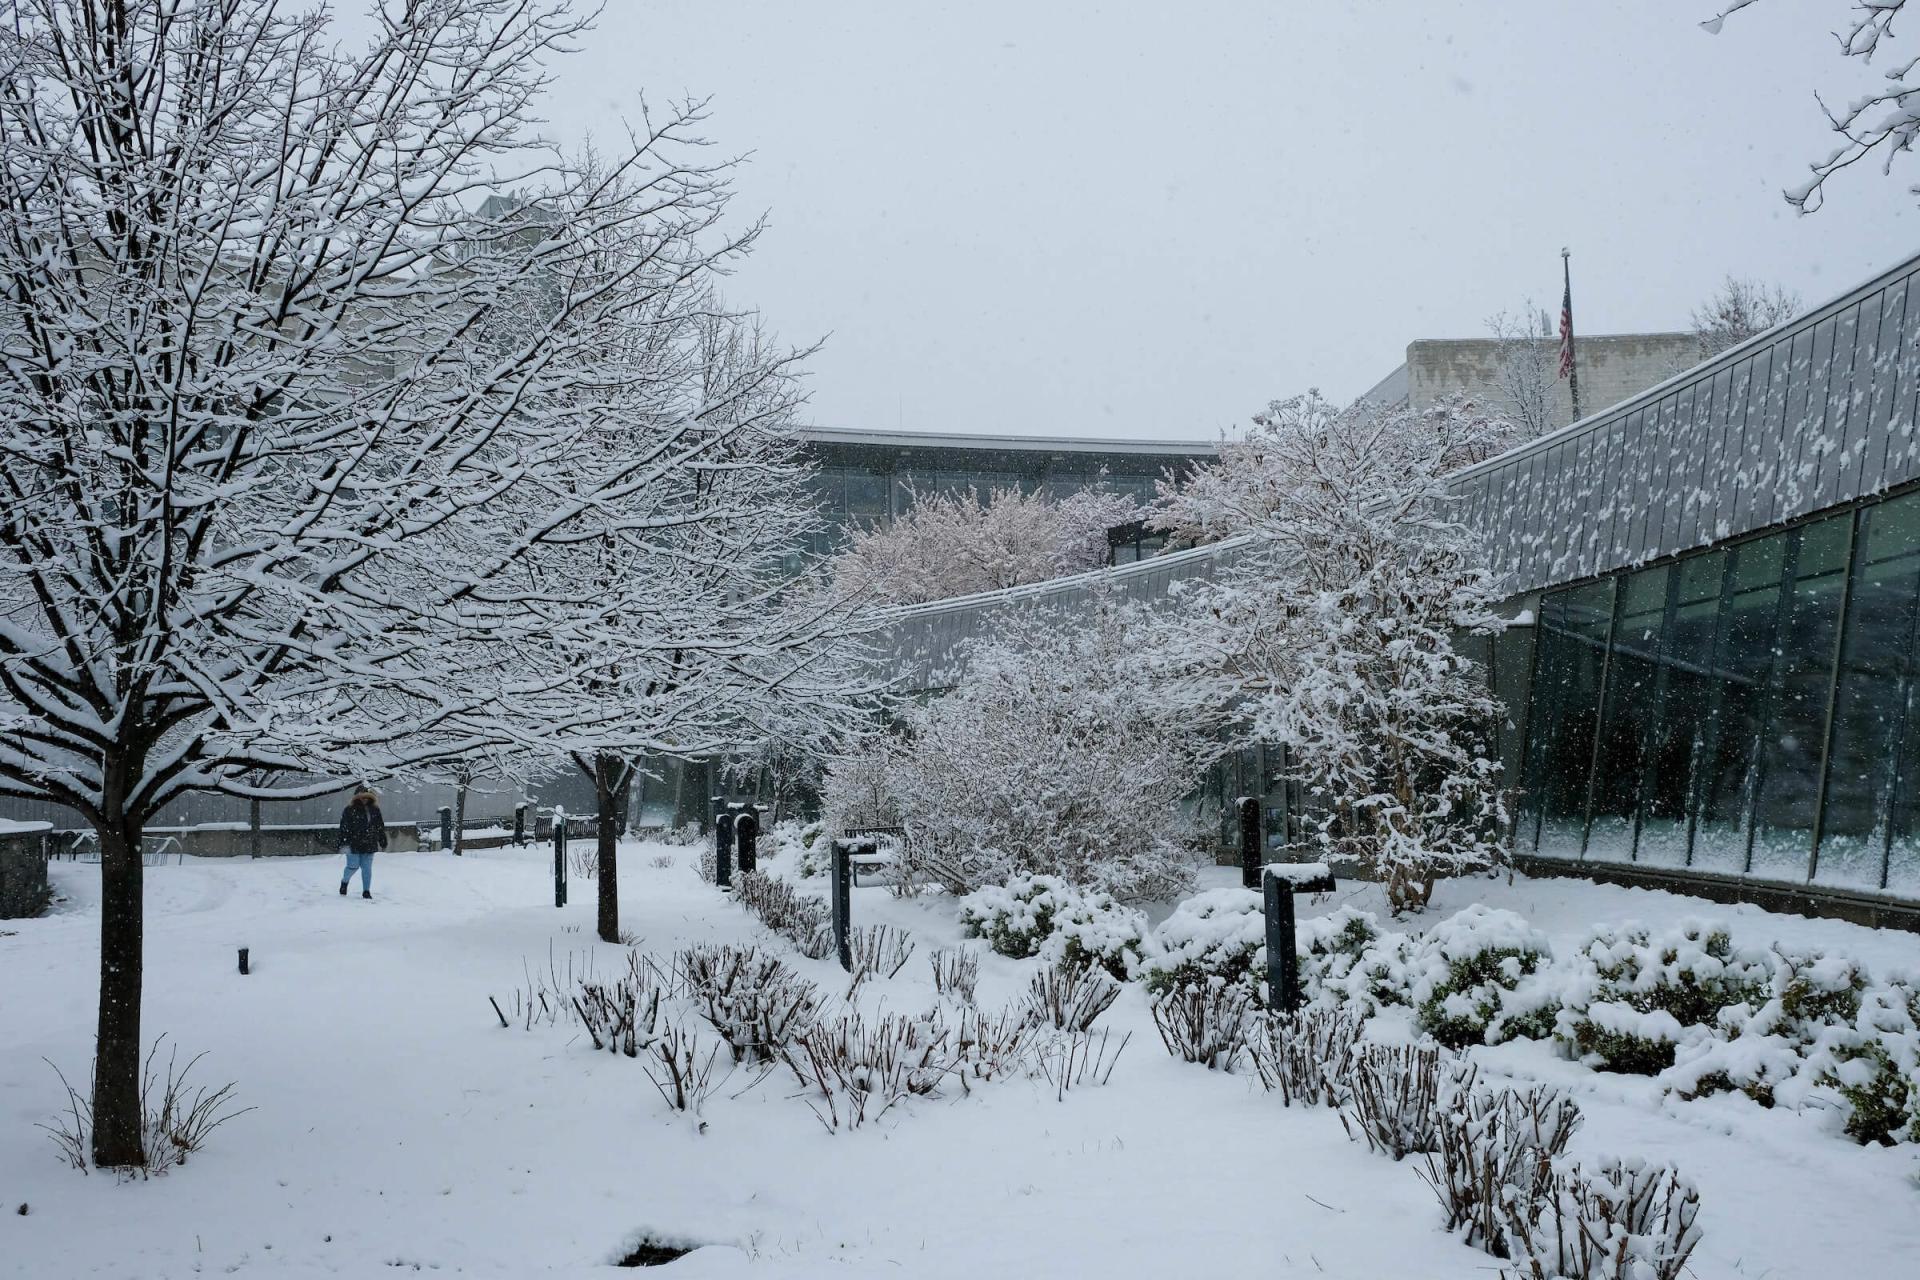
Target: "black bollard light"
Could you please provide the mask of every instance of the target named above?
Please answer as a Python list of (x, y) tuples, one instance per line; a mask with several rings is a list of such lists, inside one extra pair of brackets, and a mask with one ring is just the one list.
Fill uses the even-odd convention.
[(1260, 888), (1260, 869), (1266, 860), (1263, 845), (1261, 803), (1258, 797), (1244, 796), (1237, 799), (1240, 850), (1242, 860), (1243, 888), (1254, 889)]
[(514, 813), (513, 844), (515, 848), (521, 847), (526, 841), (526, 814), (527, 806), (524, 802), (515, 806)]
[(754, 872), (757, 868), (757, 838), (759, 827), (759, 818), (754, 809), (749, 807), (735, 817), (733, 832), (738, 868), (742, 873)]
[(250, 948), (243, 946), (238, 948), (238, 971), (240, 975), (248, 975), (250, 971), (249, 964), (249, 954)]
[(728, 809), (715, 817), (715, 884), (722, 889), (730, 889), (732, 865), (734, 850), (734, 834), (737, 815)]
[(567, 845), (566, 817), (563, 809), (556, 808), (553, 823), (554, 879), (555, 907), (562, 908), (567, 904), (567, 882), (566, 867)]
[(872, 842), (834, 839), (831, 844), (831, 893), (832, 925), (837, 957), (844, 970), (851, 972), (853, 967), (850, 944), (850, 917), (851, 855), (856, 845), (871, 847)]
[(1300, 892), (1332, 892), (1336, 882), (1325, 864), (1269, 864), (1264, 869), (1263, 885), (1266, 934), (1269, 1007), (1276, 1012), (1292, 1013), (1299, 1008), (1300, 999), (1294, 894)]
[(441, 840), (441, 847), (443, 851), (451, 850), (453, 846), (452, 824), (453, 812), (452, 807), (443, 805), (438, 808), (438, 813), (440, 818)]

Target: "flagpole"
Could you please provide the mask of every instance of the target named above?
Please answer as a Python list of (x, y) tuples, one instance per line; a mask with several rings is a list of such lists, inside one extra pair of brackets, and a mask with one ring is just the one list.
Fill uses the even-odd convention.
[(1572, 312), (1570, 277), (1570, 249), (1562, 247), (1564, 293), (1562, 323), (1566, 362), (1572, 409), (1572, 420), (1576, 422), (1581, 419), (1581, 414)]

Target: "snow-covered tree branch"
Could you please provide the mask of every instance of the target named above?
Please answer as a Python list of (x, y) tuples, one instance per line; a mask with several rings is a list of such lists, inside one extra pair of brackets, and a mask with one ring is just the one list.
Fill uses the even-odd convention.
[[(1877, 155), (1882, 174), (1891, 174), (1896, 157), (1911, 150), (1920, 131), (1920, 57), (1902, 57), (1895, 52), (1881, 74), (1885, 87), (1856, 96), (1841, 106), (1819, 97), (1820, 108), (1840, 140), (1825, 157), (1810, 164), (1811, 177), (1784, 192), (1787, 201), (1805, 214), (1815, 212), (1824, 204), (1826, 183), (1839, 172)], [(1869, 65), (1895, 39), (1895, 24), (1906, 8), (1907, 0), (1850, 0), (1850, 13), (1833, 34), (1840, 54)], [(1758, 0), (1735, 0), (1701, 26), (1711, 34), (1718, 34), (1726, 19)], [(1920, 185), (1908, 189), (1920, 195)]]
[(983, 497), (976, 492), (923, 496), (890, 526), (854, 532), (847, 548), (834, 559), (835, 578), (843, 591), (864, 594), (877, 604), (912, 604), (1037, 582), (1097, 568), (1106, 561), (1106, 530), (1140, 516), (1132, 497), (1093, 488), (1058, 499), (1009, 487)]
[[(619, 691), (685, 687), (687, 670), (752, 671), (758, 687), (797, 687), (814, 671), (792, 648), (824, 627), (823, 614), (789, 616), (745, 646), (665, 632), (632, 649), (630, 608), (655, 617), (720, 572), (728, 546), (688, 532), (687, 493), (744, 521), (753, 494), (718, 483), (744, 471), (737, 442), (783, 401), (772, 392), (800, 353), (715, 360), (713, 348), (746, 340), (732, 318), (698, 342), (712, 275), (751, 244), (759, 225), (724, 226), (729, 162), (703, 153), (697, 103), (649, 117), (624, 151), (603, 165), (568, 164), (532, 133), (530, 107), (587, 21), (541, 0), (388, 0), (363, 48), (340, 46), (323, 8), (287, 15), (272, 0), (11, 0), (0, 25), (0, 743), (0, 793), (67, 804), (98, 830), (103, 859), (102, 968), (92, 1154), (100, 1165), (137, 1164), (143, 828), (173, 798), (197, 790), (289, 797), (543, 738), (523, 731), (530, 715), (568, 724), (585, 671)], [(661, 705), (648, 745), (709, 740), (686, 704)], [(602, 588), (657, 543), (648, 597), (607, 600)], [(670, 398), (652, 396), (663, 351), (697, 373)], [(748, 581), (742, 600), (770, 599), (772, 586)], [(636, 405), (654, 413), (631, 448)]]
[(1198, 536), (1249, 535), (1248, 547), (1215, 581), (1192, 583), (1153, 648), (1166, 668), (1160, 676), (1212, 689), (1211, 702), (1249, 738), (1284, 749), (1288, 777), (1302, 784), (1309, 801), (1304, 823), (1322, 853), (1358, 859), (1380, 875), (1397, 910), (1424, 906), (1436, 876), (1486, 865), (1500, 856), (1506, 813), (1492, 741), (1502, 710), (1471, 661), (1453, 647), (1456, 634), (1490, 634), (1503, 625), (1492, 609), (1500, 592), (1473, 537), (1453, 519), (1443, 477), (1510, 439), (1513, 427), (1458, 404), (1424, 412), (1364, 402), (1340, 410), (1312, 393), (1271, 405), (1249, 436), (1181, 493), (1163, 498), (1162, 525)]

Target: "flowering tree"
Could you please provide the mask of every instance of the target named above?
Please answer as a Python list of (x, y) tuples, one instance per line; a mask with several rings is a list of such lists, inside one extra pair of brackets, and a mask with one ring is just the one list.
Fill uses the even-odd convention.
[(1487, 865), (1500, 855), (1506, 812), (1491, 742), (1503, 711), (1472, 662), (1454, 648), (1455, 635), (1497, 632), (1499, 589), (1470, 533), (1452, 520), (1443, 477), (1463, 461), (1489, 455), (1514, 429), (1457, 405), (1426, 412), (1364, 402), (1341, 410), (1311, 394), (1272, 405), (1237, 452), (1164, 501), (1160, 519), (1168, 528), (1249, 535), (1246, 549), (1215, 581), (1194, 586), (1155, 647), (1213, 690), (1215, 704), (1232, 710), (1249, 737), (1285, 748), (1288, 773), (1310, 797), (1305, 824), (1325, 853), (1357, 859), (1380, 875), (1396, 912), (1424, 906), (1437, 876)]
[(1009, 488), (993, 491), (985, 501), (976, 491), (924, 497), (890, 526), (855, 531), (846, 549), (834, 559), (834, 577), (844, 592), (866, 594), (876, 604), (912, 604), (1036, 582), (1095, 569), (1106, 562), (1106, 530), (1140, 516), (1132, 497), (1093, 489), (1059, 499)]
[(948, 888), (961, 893), (1021, 872), (1055, 874), (1082, 888), (1105, 891), (1125, 901), (1172, 897), (1192, 883), (1194, 836), (1181, 808), (1216, 752), (1202, 717), (1176, 686), (1150, 677), (1139, 610), (1100, 597), (1089, 614), (1018, 613), (970, 653), (961, 685), (906, 716), (904, 737), (885, 766), (893, 801), (910, 829), (932, 841)]
[[(628, 151), (599, 170), (566, 163), (529, 135), (529, 107), (586, 24), (556, 0), (388, 0), (357, 52), (335, 41), (324, 6), (286, 14), (271, 0), (8, 0), (0, 40), (0, 489), (0, 793), (68, 805), (97, 831), (102, 852), (101, 985), (93, 1092), (92, 1156), (102, 1166), (141, 1162), (142, 833), (165, 804), (193, 790), (287, 799), (485, 752), (554, 743), (523, 726), (578, 713), (588, 686), (653, 697), (655, 740), (714, 706), (687, 691), (718, 669), (741, 676), (719, 700), (742, 709), (751, 690), (799, 683), (807, 664), (767, 636), (805, 635), (804, 617), (728, 647), (663, 629), (637, 648), (600, 587), (626, 567), (654, 574), (649, 617), (664, 618), (724, 552), (721, 541), (672, 540), (689, 500), (731, 473), (736, 422), (766, 376), (718, 374), (742, 394), (719, 393), (695, 375), (699, 404), (651, 397), (660, 343), (704, 369), (695, 287), (746, 246), (758, 229), (724, 230), (725, 166), (698, 160), (695, 107), (648, 122)], [(637, 407), (651, 414), (644, 448), (612, 448)], [(539, 208), (479, 197), (537, 186)], [(595, 749), (586, 733), (614, 714), (595, 709), (570, 741)]]

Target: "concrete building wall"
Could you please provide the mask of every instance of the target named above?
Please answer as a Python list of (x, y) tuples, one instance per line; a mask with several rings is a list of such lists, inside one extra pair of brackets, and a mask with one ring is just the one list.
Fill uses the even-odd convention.
[[(1583, 414), (1590, 415), (1635, 395), (1693, 366), (1699, 359), (1698, 341), (1692, 333), (1594, 335), (1577, 339), (1576, 358)], [(1480, 402), (1512, 412), (1512, 402), (1500, 386), (1502, 343), (1490, 339), (1421, 339), (1409, 344), (1406, 354), (1404, 391), (1413, 408), (1425, 408), (1446, 395), (1463, 393)], [(1570, 424), (1573, 420), (1569, 381), (1553, 376), (1558, 360), (1558, 339), (1542, 337), (1543, 365), (1551, 382), (1555, 427)], [(1380, 387), (1398, 386), (1396, 370)]]

